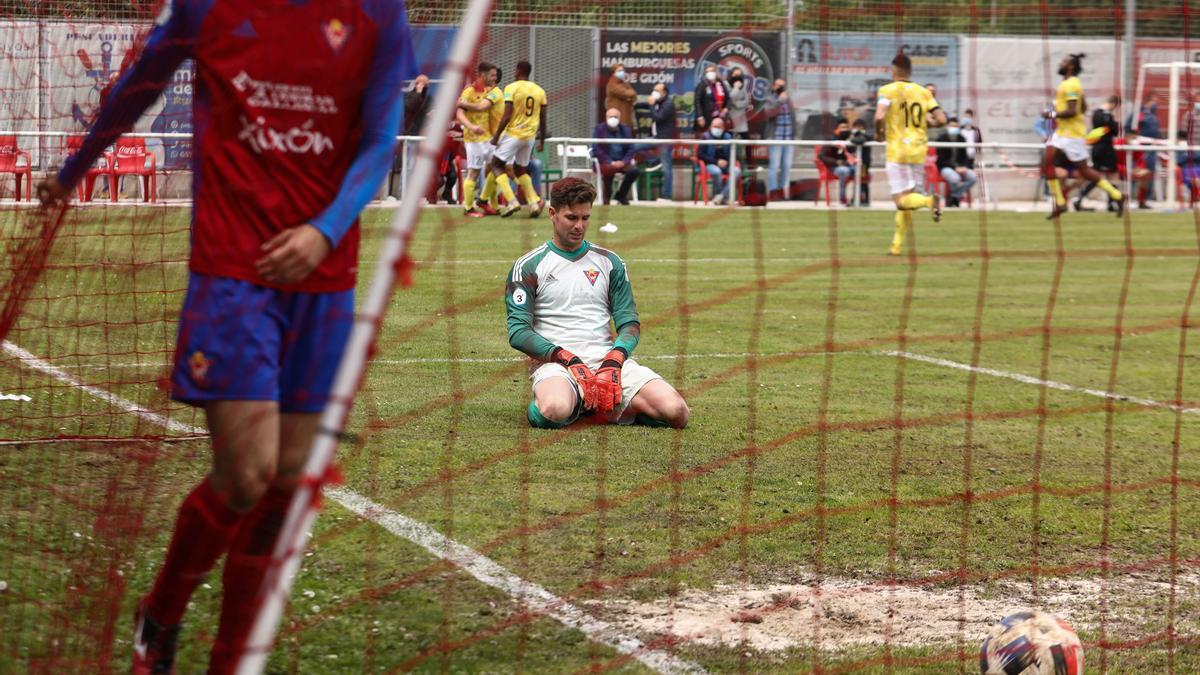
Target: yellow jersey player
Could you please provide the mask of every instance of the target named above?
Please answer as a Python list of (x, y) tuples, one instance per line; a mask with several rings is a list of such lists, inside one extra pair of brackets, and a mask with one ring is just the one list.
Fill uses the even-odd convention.
[(1043, 173), (1054, 200), (1050, 218), (1055, 219), (1068, 210), (1065, 197), (1056, 174), (1055, 162), (1060, 153), (1077, 168), (1079, 175), (1084, 179), (1094, 183), (1108, 194), (1115, 204), (1118, 218), (1124, 211), (1124, 197), (1121, 192), (1088, 164), (1089, 151), (1086, 139), (1088, 131), (1084, 116), (1087, 109), (1085, 96), (1078, 76), (1082, 71), (1081, 61), (1085, 54), (1071, 54), (1064, 58), (1058, 71), (1064, 79), (1058, 88), (1055, 97), (1054, 109), (1044, 112), (1043, 116), (1055, 121), (1055, 129), (1047, 143), (1044, 156)]
[(528, 61), (519, 61), (516, 66), (516, 80), (504, 88), (504, 112), (491, 141), (496, 148), (492, 162), (492, 172), (507, 203), (500, 213), (503, 218), (509, 216), (519, 208), (506, 168), (511, 164), (517, 183), (521, 186), (530, 206), (530, 217), (537, 217), (542, 209), (542, 201), (534, 188), (527, 169), (533, 150), (535, 133), (537, 137), (537, 150), (543, 151), (546, 134), (546, 93), (542, 88), (529, 80), (532, 66)]
[(892, 82), (880, 88), (875, 117), (877, 141), (886, 127), (886, 169), (891, 194), (898, 210), (895, 217), (895, 234), (889, 253), (897, 256), (902, 253), (904, 238), (912, 222), (912, 211), (923, 208), (931, 208), (934, 222), (940, 221), (941, 207), (938, 195), (924, 195), (924, 170), (927, 153), (927, 116), (937, 126), (945, 125), (946, 118), (938, 103), (926, 88), (910, 81), (912, 67), (910, 57), (899, 53), (892, 61)]
[[(466, 215), (476, 217), (483, 216), (488, 208), (486, 199), (475, 201), (475, 191), (480, 173), (486, 170), (492, 158), (494, 146), (490, 143), (503, 109), (503, 92), (497, 87), (498, 69), (492, 63), (482, 62), (478, 65), (476, 81), (465, 88), (459, 98), (456, 117), (463, 129), (463, 138), (467, 156), (467, 175), (463, 184), (463, 192)], [(489, 179), (485, 185), (484, 196), (495, 192), (494, 178), (489, 175)]]

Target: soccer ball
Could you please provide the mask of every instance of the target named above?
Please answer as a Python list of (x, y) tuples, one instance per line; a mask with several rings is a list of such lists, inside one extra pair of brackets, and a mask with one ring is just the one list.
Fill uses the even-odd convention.
[(1034, 610), (1017, 612), (1006, 617), (992, 627), (982, 645), (980, 653), (980, 669), (986, 675), (1080, 675), (1083, 671), (1083, 651), (1081, 643), (1074, 630), (1065, 622), (1048, 613)]

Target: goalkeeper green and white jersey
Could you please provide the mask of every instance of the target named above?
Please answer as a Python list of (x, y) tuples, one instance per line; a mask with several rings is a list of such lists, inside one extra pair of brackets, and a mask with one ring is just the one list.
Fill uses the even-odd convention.
[(610, 318), (620, 335), (616, 343), (631, 353), (640, 331), (639, 320), (625, 264), (615, 253), (593, 245), (585, 240), (578, 250), (571, 252), (562, 250), (549, 241), (525, 254), (512, 267), (506, 286), (507, 325), (510, 345), (539, 360), (547, 360), (557, 346), (576, 354), (591, 368), (597, 367), (614, 344)]

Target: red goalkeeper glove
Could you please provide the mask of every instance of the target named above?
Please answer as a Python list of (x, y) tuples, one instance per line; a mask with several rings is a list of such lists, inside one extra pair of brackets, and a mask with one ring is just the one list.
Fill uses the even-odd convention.
[(559, 346), (551, 353), (551, 360), (565, 367), (578, 384), (583, 396), (584, 409), (594, 410), (596, 406), (596, 397), (595, 376), (579, 357)]
[(611, 412), (620, 406), (622, 398), (621, 370), (628, 354), (622, 349), (613, 349), (607, 353), (595, 376), (596, 400), (596, 411), (603, 413)]

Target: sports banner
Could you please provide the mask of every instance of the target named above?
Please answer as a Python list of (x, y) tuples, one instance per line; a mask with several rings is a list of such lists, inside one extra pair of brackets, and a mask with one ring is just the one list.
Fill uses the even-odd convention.
[[(974, 108), (976, 124), (980, 126), (985, 142), (1038, 143), (1045, 140), (1035, 127), (1044, 109), (1052, 105), (1055, 91), (1063, 78), (1056, 72), (1063, 57), (1073, 53), (1085, 54), (1081, 76), (1090, 122), (1091, 112), (1110, 96), (1118, 93), (1121, 69), (1120, 42), (1111, 39), (1009, 38), (965, 38), (962, 75), (964, 107)], [(1039, 161), (1040, 153), (1034, 150), (1013, 150), (1005, 154), (1015, 164), (1032, 165)]]
[(767, 102), (774, 79), (782, 76), (780, 34), (773, 32), (754, 32), (735, 34), (704, 31), (601, 30), (597, 101), (602, 109), (605, 96), (604, 91), (613, 65), (623, 64), (629, 75), (628, 81), (639, 94), (639, 102), (644, 102), (657, 83), (663, 83), (674, 98), (682, 132), (690, 128), (694, 113), (694, 91), (708, 65), (715, 64), (724, 78), (734, 66), (740, 67), (746, 75), (752, 106), (749, 118), (749, 128), (752, 135), (760, 132), (766, 120), (759, 113)]
[(813, 140), (826, 138), (835, 117), (844, 117), (851, 121), (861, 117), (867, 118), (867, 129), (873, 128), (873, 116), (879, 88), (891, 81), (891, 62), (897, 53), (907, 54), (912, 60), (914, 82), (936, 85), (936, 98), (949, 115), (959, 113), (959, 43), (957, 37), (885, 33), (799, 33), (794, 36), (791, 65), (788, 81), (802, 138)]

